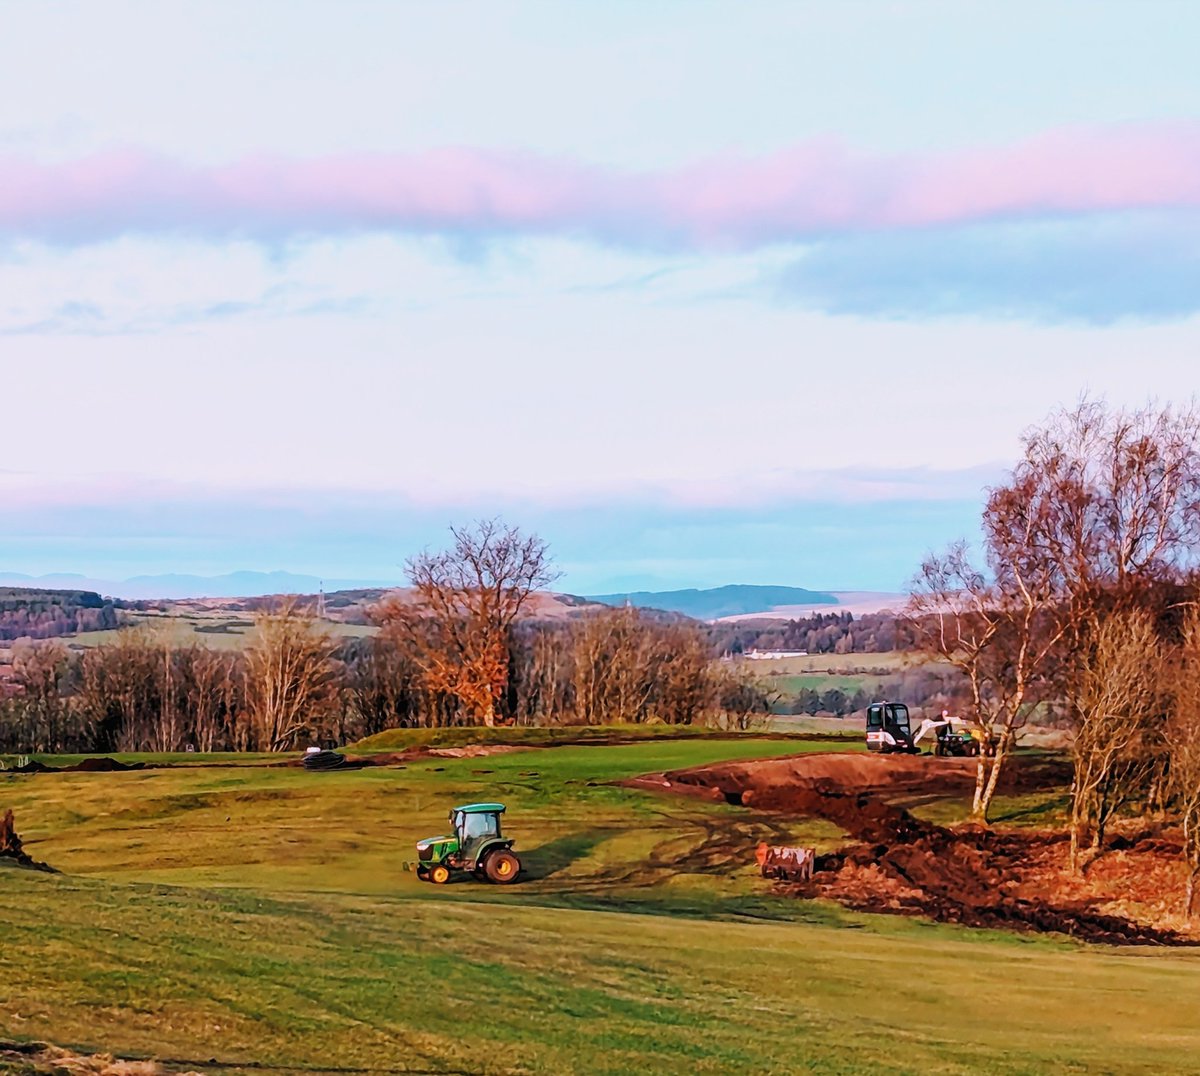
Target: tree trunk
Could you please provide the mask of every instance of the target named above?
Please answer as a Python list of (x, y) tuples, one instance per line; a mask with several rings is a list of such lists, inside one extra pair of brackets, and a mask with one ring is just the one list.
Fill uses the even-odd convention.
[(972, 817), (985, 819), (985, 812), (983, 807), (985, 786), (987, 781), (987, 759), (982, 749), (977, 756), (976, 780), (972, 810)]
[[(1008, 746), (1006, 739), (1003, 735), (1000, 742), (997, 746), (995, 754), (990, 760), (990, 771), (988, 775), (986, 785), (979, 800), (976, 815), (982, 822), (987, 823), (991, 804), (997, 789), (999, 776), (1004, 762), (1007, 756)], [(981, 751), (980, 759), (984, 760), (985, 756)]]

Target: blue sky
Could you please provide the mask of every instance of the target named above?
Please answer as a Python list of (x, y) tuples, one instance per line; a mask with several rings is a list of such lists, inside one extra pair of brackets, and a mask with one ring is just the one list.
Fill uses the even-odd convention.
[(339, 578), (393, 578), (413, 550), (440, 541), (447, 523), (497, 513), (546, 535), (574, 591), (749, 582), (888, 589), (902, 587), (923, 551), (973, 531), (983, 488), (1013, 461), (1022, 429), (1085, 391), (1130, 403), (1191, 397), (1200, 338), (1200, 94), (1192, 56), (1200, 15), (1192, 5), (892, 3), (835, 4), (46, 4), (10, 10), (0, 41), (0, 349), (6, 448), (0, 460), (0, 569), (105, 576), (279, 568)]

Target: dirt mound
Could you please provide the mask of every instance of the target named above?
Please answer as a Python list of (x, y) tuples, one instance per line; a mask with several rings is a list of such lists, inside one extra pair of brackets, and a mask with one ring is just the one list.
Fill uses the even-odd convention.
[(167, 1076), (170, 1072), (181, 1076), (204, 1076), (195, 1070), (184, 1072), (176, 1068), (169, 1069), (155, 1061), (129, 1061), (116, 1059), (110, 1055), (91, 1055), (81, 1054), (42, 1042), (16, 1042), (0, 1040), (0, 1069), (7, 1071), (11, 1065), (17, 1072), (35, 1074), (49, 1074), (75, 1076)]
[[(942, 795), (971, 792), (975, 784), (976, 761), (968, 758), (940, 758), (930, 755), (885, 755), (844, 753), (809, 753), (766, 760), (734, 762), (665, 773), (657, 781), (719, 791), (728, 801), (761, 804), (762, 796), (805, 789), (825, 793), (930, 794)], [(1069, 780), (1069, 770), (1054, 760), (1022, 760), (1022, 764), (1009, 766), (1003, 776), (1001, 791), (1024, 791), (1058, 786)]]
[(0, 861), (14, 864), (19, 867), (51, 873), (57, 873), (54, 869), (46, 864), (34, 860), (24, 851), (22, 840), (16, 832), (13, 812), (10, 808), (0, 818)]
[(1184, 944), (1188, 941), (1174, 932), (1097, 910), (1095, 900), (1081, 899), (1062, 904), (1053, 903), (1029, 870), (1035, 846), (1058, 845), (1065, 856), (1062, 834), (1002, 833), (971, 825), (949, 829), (919, 819), (868, 794), (848, 795), (840, 792), (799, 790), (754, 796), (755, 807), (823, 818), (841, 827), (859, 844), (817, 858), (812, 882), (796, 889), (798, 894), (829, 897), (861, 910), (889, 910), (921, 914), (937, 920), (984, 927), (1011, 926), (1064, 933), (1089, 940), (1121, 944)]
[(351, 758), (335, 751), (323, 750), (305, 754), (299, 762), (306, 770), (318, 772), (341, 771), (359, 769), (372, 764), (368, 759), (356, 758)]
[[(919, 819), (887, 800), (889, 796), (917, 792), (968, 793), (974, 784), (974, 760), (823, 754), (757, 762), (739, 762), (667, 773), (639, 782), (643, 787), (661, 787), (710, 795), (760, 810), (825, 819), (841, 828), (854, 843), (834, 853), (817, 857), (812, 880), (786, 889), (799, 896), (828, 897), (855, 909), (925, 915), (936, 920), (986, 927), (1001, 926), (1059, 932), (1089, 940), (1123, 944), (1192, 944), (1185, 936), (1109, 910), (1102, 895), (1064, 881), (1062, 834), (993, 831), (979, 826), (944, 827)], [(1061, 774), (1053, 765), (1021, 769), (1016, 763), (1008, 779), (1010, 789), (1061, 781)], [(1135, 845), (1147, 855), (1161, 855), (1170, 842), (1143, 838)]]
[(33, 759), (21, 766), (13, 768), (10, 772), (21, 773), (90, 772), (123, 772), (143, 769), (147, 767), (144, 762), (124, 763), (110, 757), (88, 757), (74, 765), (59, 767), (52, 766)]
[(110, 757), (91, 757), (83, 760), (75, 765), (62, 768), (64, 772), (123, 772), (144, 769), (146, 763), (138, 762), (126, 764)]

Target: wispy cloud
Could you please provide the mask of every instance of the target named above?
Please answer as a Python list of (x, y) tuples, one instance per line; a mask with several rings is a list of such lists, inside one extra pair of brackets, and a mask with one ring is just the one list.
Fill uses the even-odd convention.
[(376, 231), (463, 235), (580, 235), (615, 244), (672, 249), (743, 249), (845, 233), (952, 226), (999, 220), (1025, 220), (1117, 211), (1200, 207), (1200, 122), (1052, 131), (1017, 144), (945, 153), (870, 156), (831, 140), (811, 141), (759, 158), (721, 157), (658, 172), (631, 172), (559, 158), (477, 149), (448, 149), (412, 154), (349, 154), (306, 159), (251, 157), (219, 165), (196, 165), (132, 149), (49, 163), (11, 155), (0, 159), (0, 234), (74, 245), (137, 233), (248, 237), (266, 240)]
[(1029, 224), (991, 224), (958, 229), (864, 235), (815, 244), (774, 277), (783, 301), (829, 313), (905, 319), (966, 315), (1105, 325), (1124, 319), (1156, 321), (1186, 317), (1200, 310), (1200, 215), (1191, 212), (1164, 217), (1143, 214), (1098, 220)]

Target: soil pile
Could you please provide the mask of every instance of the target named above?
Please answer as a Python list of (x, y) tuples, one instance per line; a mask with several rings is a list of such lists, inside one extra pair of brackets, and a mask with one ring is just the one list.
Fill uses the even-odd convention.
[[(854, 843), (816, 859), (812, 881), (785, 887), (797, 896), (826, 897), (855, 909), (923, 915), (938, 920), (985, 927), (1001, 926), (1063, 933), (1089, 940), (1121, 944), (1190, 944), (1188, 938), (1133, 917), (1110, 913), (1111, 900), (1063, 872), (1066, 853), (1063, 834), (1020, 831), (999, 832), (976, 826), (944, 827), (917, 818), (887, 799), (913, 793), (969, 793), (974, 784), (974, 760), (840, 755), (811, 755), (760, 762), (739, 762), (657, 775), (638, 784), (706, 794), (760, 810), (825, 819), (842, 829)], [(1010, 788), (1041, 787), (1047, 780), (1057, 786), (1062, 776), (1054, 767), (1013, 765), (1007, 782)], [(1167, 856), (1172, 842), (1153, 839), (1136, 843), (1142, 858)]]
[(62, 767), (54, 767), (33, 759), (21, 766), (15, 767), (9, 772), (22, 773), (82, 772), (101, 772), (105, 773), (130, 771), (144, 769), (145, 762), (124, 763), (110, 757), (89, 757), (76, 764)]
[(10, 808), (0, 818), (0, 861), (12, 863), (19, 867), (51, 873), (57, 873), (54, 869), (46, 864), (34, 860), (24, 851), (22, 841), (16, 832), (13, 812)]
[(131, 1061), (116, 1059), (110, 1055), (84, 1055), (43, 1042), (16, 1042), (0, 1040), (0, 1071), (13, 1070), (20, 1073), (39, 1074), (55, 1074), (59, 1076), (168, 1076), (171, 1072), (183, 1076), (204, 1076), (194, 1069), (183, 1072), (177, 1068), (169, 1069), (155, 1061)]
[(858, 909), (909, 912), (938, 920), (986, 927), (1011, 926), (1064, 933), (1089, 940), (1121, 944), (1137, 943), (1170, 944), (1185, 941), (1173, 932), (1096, 910), (1095, 900), (1081, 899), (1063, 903), (1053, 902), (1029, 869), (1036, 857), (1034, 852), (1054, 845), (1065, 857), (1064, 838), (1057, 834), (1002, 833), (971, 825), (949, 829), (919, 819), (868, 794), (851, 794), (833, 791), (802, 790), (754, 795), (755, 807), (824, 818), (846, 831), (858, 843), (817, 859), (812, 882), (797, 888), (798, 895), (827, 896)]
[(301, 765), (307, 770), (317, 772), (358, 769), (370, 764), (366, 759), (351, 759), (337, 752), (329, 750), (323, 750), (306, 754), (301, 760)]
[[(673, 772), (641, 779), (645, 783), (678, 785), (718, 792), (730, 802), (760, 803), (760, 796), (774, 791), (873, 792), (882, 796), (967, 794), (975, 787), (976, 760), (967, 758), (940, 758), (930, 755), (882, 755), (862, 753), (809, 753), (767, 760), (734, 762)], [(1001, 791), (1009, 792), (1059, 787), (1070, 779), (1069, 767), (1054, 760), (1038, 760), (1007, 768), (1002, 776)]]
[(139, 770), (145, 768), (145, 763), (139, 762), (126, 764), (110, 757), (95, 757), (85, 759), (75, 765), (62, 768), (64, 772), (101, 772), (106, 773)]

